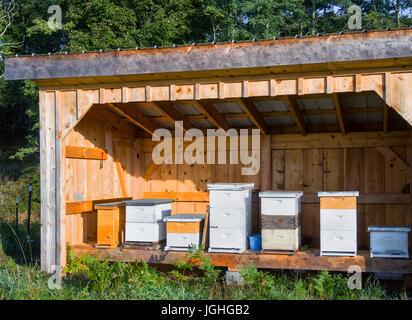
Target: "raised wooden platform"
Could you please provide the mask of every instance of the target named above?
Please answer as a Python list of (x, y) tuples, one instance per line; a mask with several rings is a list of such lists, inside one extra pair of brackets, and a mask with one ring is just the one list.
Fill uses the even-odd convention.
[[(205, 256), (210, 257), (216, 266), (235, 268), (247, 265), (254, 265), (259, 268), (290, 270), (317, 270), (340, 271), (347, 272), (349, 267), (353, 265), (358, 265), (363, 272), (385, 272), (402, 273), (407, 274), (412, 273), (412, 259), (370, 258), (369, 251), (360, 251), (356, 257), (328, 257), (319, 255), (319, 250), (314, 250), (311, 252), (299, 252), (295, 255), (282, 255), (266, 254), (262, 253), (258, 254), (252, 251), (248, 251), (242, 254), (214, 253), (205, 252)], [(97, 249), (92, 246), (85, 245), (83, 246), (73, 246), (72, 249), (76, 254), (89, 253), (87, 254), (97, 255), (102, 259), (107, 258), (114, 261), (135, 262), (142, 261), (155, 264), (170, 264), (181, 258), (185, 257), (186, 252), (170, 251), (166, 252), (161, 250), (146, 250), (125, 248), (103, 249)]]

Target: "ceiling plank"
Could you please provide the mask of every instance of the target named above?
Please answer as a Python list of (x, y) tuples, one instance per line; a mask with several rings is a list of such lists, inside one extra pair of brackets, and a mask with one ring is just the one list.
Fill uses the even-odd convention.
[(193, 103), (196, 107), (202, 111), (205, 115), (207, 115), (209, 121), (210, 121), (218, 128), (222, 129), (226, 131), (230, 129), (231, 127), (230, 123), (226, 120), (226, 119), (212, 103), (205, 101), (196, 101), (197, 100), (193, 101)]
[(264, 118), (260, 112), (256, 107), (253, 101), (247, 98), (242, 98), (236, 101), (242, 106), (242, 107), (249, 116), (254, 123), (261, 131), (264, 135), (266, 135), (270, 134), (270, 132), (269, 128), (264, 119)]
[(336, 110), (336, 114), (340, 128), (341, 132), (345, 135), (346, 131), (344, 119), (343, 112), (339, 98), (338, 94), (336, 93), (335, 93), (331, 96), (333, 96), (333, 102)]
[(290, 111), (292, 116), (300, 130), (303, 135), (306, 135), (307, 131), (306, 130), (306, 125), (303, 116), (294, 99), (288, 96), (283, 96), (283, 99), (287, 105), (287, 106)]

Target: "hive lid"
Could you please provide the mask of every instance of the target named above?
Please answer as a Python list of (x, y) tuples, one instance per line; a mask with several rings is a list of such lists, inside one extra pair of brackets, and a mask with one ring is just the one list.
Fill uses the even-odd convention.
[(201, 214), (179, 214), (177, 215), (176, 215), (164, 217), (163, 221), (174, 222), (199, 222), (205, 219), (205, 215)]
[(369, 226), (368, 229), (369, 233), (370, 231), (389, 232), (410, 232), (411, 230), (411, 228), (410, 227), (394, 226)]
[(217, 190), (236, 191), (240, 191), (244, 190), (253, 189), (254, 187), (254, 183), (214, 183), (212, 184), (208, 184), (207, 187), (208, 190)]
[(335, 191), (327, 192), (323, 191), (325, 192), (318, 192), (318, 197), (358, 197), (359, 195), (359, 191)]
[(175, 200), (171, 199), (141, 199), (137, 200), (131, 200), (123, 201), (122, 204), (126, 206), (150, 206), (162, 204), (172, 203)]
[(264, 192), (259, 192), (259, 197), (264, 198), (300, 198), (303, 194), (303, 192), (301, 191), (262, 191)]
[(96, 209), (102, 207), (118, 207), (123, 206), (123, 203), (121, 202), (118, 202), (114, 203), (108, 203), (96, 204), (94, 208)]

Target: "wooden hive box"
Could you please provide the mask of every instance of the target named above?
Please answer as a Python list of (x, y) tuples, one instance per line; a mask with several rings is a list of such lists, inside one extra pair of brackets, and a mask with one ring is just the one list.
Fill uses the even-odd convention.
[(213, 184), (208, 184), (207, 187), (210, 193), (210, 215), (209, 238), (209, 252), (224, 252), (241, 253), (248, 249), (248, 237), (251, 233), (252, 227), (252, 190), (254, 187), (254, 183), (215, 183)]
[(346, 191), (344, 192), (319, 192), (318, 195), (320, 198), (320, 217), (321, 249), (320, 251), (321, 255), (340, 256), (357, 256), (357, 203), (356, 198), (360, 193), (356, 191)]
[(203, 232), (203, 226), (205, 215), (201, 214), (180, 214), (176, 215), (170, 216), (163, 218), (166, 223), (167, 239), (165, 250), (188, 251), (189, 246), (193, 245), (198, 246), (201, 244)]
[(301, 197), (304, 192), (277, 192), (268, 191), (264, 192), (260, 192), (259, 196), (261, 200), (261, 217), (262, 249), (266, 251), (275, 251), (284, 252), (282, 251), (294, 252), (299, 249), (301, 241), (300, 215), (301, 207)]
[(158, 244), (165, 241), (166, 237), (166, 223), (162, 220), (166, 217), (171, 215), (171, 207), (173, 200), (171, 199), (144, 199), (140, 200), (123, 201), (126, 209), (125, 236), (125, 241), (128, 243), (139, 243)]
[(370, 233), (370, 257), (395, 258), (409, 258), (408, 243), (408, 234), (412, 229), (408, 227), (386, 226), (369, 226), (368, 230)]
[(125, 206), (121, 203), (101, 204), (94, 206), (97, 210), (97, 242), (96, 246), (98, 246), (114, 248), (122, 244), (124, 240), (125, 226)]

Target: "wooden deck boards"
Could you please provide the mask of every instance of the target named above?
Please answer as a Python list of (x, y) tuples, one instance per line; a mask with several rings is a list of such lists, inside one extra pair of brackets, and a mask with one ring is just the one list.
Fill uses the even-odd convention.
[[(369, 251), (360, 251), (356, 257), (328, 257), (319, 255), (319, 250), (313, 250), (313, 252), (299, 252), (295, 255), (290, 255), (258, 254), (252, 251), (248, 251), (241, 254), (215, 253), (209, 253), (205, 252), (205, 256), (210, 257), (216, 266), (224, 267), (237, 268), (247, 265), (254, 265), (259, 268), (292, 270), (317, 270), (340, 271), (347, 272), (350, 265), (358, 265), (363, 272), (377, 272), (412, 273), (412, 259), (401, 259), (369, 258)], [(134, 262), (143, 261), (154, 264), (170, 264), (185, 256), (185, 252), (171, 251), (167, 252), (160, 250), (147, 250), (124, 248), (102, 249), (97, 249), (90, 245), (84, 245), (82, 246), (73, 246), (72, 249), (77, 255), (83, 253), (97, 255), (102, 259), (117, 260), (127, 262)]]

